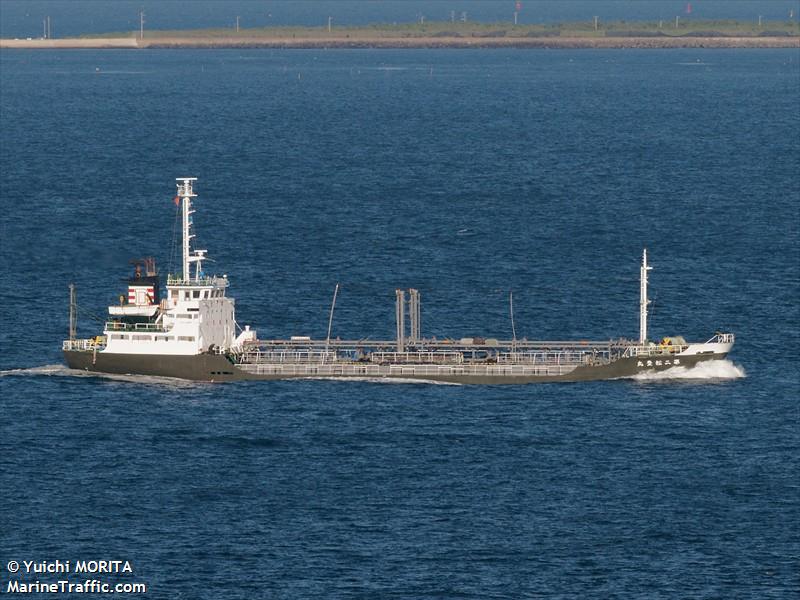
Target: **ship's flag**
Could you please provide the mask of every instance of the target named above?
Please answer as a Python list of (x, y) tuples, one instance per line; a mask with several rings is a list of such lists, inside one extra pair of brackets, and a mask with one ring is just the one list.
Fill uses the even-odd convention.
[(175, 196), (174, 198), (174, 202), (176, 206), (179, 206), (180, 202), (180, 198), (179, 196)]
[(517, 12), (521, 11), (522, 5), (521, 1), (517, 1), (515, 5), (515, 9)]
[(691, 3), (687, 3), (686, 8), (686, 14), (691, 14), (692, 10), (692, 8)]

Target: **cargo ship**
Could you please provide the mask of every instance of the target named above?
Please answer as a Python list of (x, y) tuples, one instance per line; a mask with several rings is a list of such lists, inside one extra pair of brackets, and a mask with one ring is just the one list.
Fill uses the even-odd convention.
[(664, 337), (656, 341), (648, 340), (648, 273), (651, 269), (644, 249), (640, 271), (640, 323), (638, 340), (619, 338), (602, 341), (537, 341), (483, 337), (449, 339), (425, 338), (421, 333), (421, 297), (418, 289), (395, 290), (396, 337), (388, 340), (331, 340), (331, 325), (336, 297), (334, 293), (326, 339), (315, 340), (307, 336), (292, 336), (287, 339), (259, 339), (256, 330), (247, 325), (241, 329), (235, 319), (235, 301), (228, 293), (228, 275), (206, 275), (203, 266), (208, 250), (193, 248), (194, 177), (177, 178), (177, 197), (182, 223), (182, 272), (167, 275), (164, 286), (153, 259), (138, 260), (118, 305), (108, 306), (108, 317), (101, 334), (85, 339), (77, 338), (77, 306), (75, 288), (70, 286), (69, 337), (61, 346), (68, 367), (100, 374), (151, 375), (212, 382), (294, 379), (392, 379), (480, 385), (602, 380), (624, 378), (681, 367), (690, 368), (704, 361), (724, 359), (734, 346), (734, 334), (717, 332), (706, 341), (689, 343), (681, 336)]

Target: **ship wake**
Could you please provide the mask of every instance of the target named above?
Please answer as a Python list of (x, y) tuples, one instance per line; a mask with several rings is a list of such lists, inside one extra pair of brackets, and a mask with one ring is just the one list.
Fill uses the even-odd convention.
[(52, 364), (35, 367), (4, 370), (0, 371), (0, 377), (12, 376), (25, 377), (47, 376), (58, 377), (98, 378), (122, 382), (157, 385), (166, 385), (182, 387), (195, 387), (199, 382), (176, 378), (145, 375), (126, 375), (87, 371), (76, 369), (72, 369), (60, 364)]
[(639, 381), (666, 381), (683, 380), (717, 382), (738, 379), (746, 377), (745, 370), (728, 359), (702, 362), (690, 368), (680, 366), (671, 368), (663, 371), (642, 373), (632, 376), (632, 379)]
[(75, 371), (59, 364), (54, 364), (52, 365), (46, 365), (35, 367), (4, 370), (0, 370), (0, 377), (11, 376), (35, 376), (39, 375), (52, 376), (57, 376), (72, 375), (73, 373), (83, 373), (80, 371)]

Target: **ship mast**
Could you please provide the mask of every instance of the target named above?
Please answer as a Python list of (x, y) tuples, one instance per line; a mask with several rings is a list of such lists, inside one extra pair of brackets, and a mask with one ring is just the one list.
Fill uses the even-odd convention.
[(76, 289), (74, 284), (70, 282), (69, 287), (70, 296), (69, 313), (69, 339), (74, 341), (77, 337), (77, 310)]
[(197, 195), (193, 193), (192, 184), (198, 178), (190, 177), (188, 178), (177, 178), (177, 191), (182, 203), (182, 267), (183, 281), (188, 283), (191, 279), (190, 266), (190, 262), (197, 262), (196, 275), (196, 279), (199, 279), (204, 251), (198, 251), (193, 255), (191, 251), (190, 241), (193, 236), (191, 232), (191, 227), (192, 223), (191, 216), (194, 212), (191, 206), (191, 199)]
[(645, 344), (647, 340), (647, 325), (648, 309), (647, 309), (649, 302), (647, 289), (648, 281), (648, 277), (647, 272), (652, 269), (647, 262), (647, 251), (645, 247), (643, 253), (642, 264), (640, 270), (640, 327), (639, 344)]

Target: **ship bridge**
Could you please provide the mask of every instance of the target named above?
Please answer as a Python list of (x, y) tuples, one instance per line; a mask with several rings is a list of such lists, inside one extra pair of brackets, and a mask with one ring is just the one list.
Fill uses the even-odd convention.
[(164, 298), (159, 297), (158, 279), (152, 259), (145, 259), (143, 274), (138, 264), (136, 272), (129, 282), (128, 302), (121, 301), (119, 306), (108, 307), (112, 320), (106, 323), (105, 333), (106, 346), (103, 351), (111, 353), (192, 355), (210, 351), (228, 350), (233, 344), (235, 336), (234, 300), (225, 296), (229, 283), (227, 276), (208, 275), (203, 272), (202, 264), (207, 258), (207, 250), (193, 250), (191, 240), (195, 237), (192, 230), (193, 199), (196, 195), (193, 190), (194, 178), (178, 178), (176, 201), (181, 203), (183, 239), (182, 274), (167, 275)]

